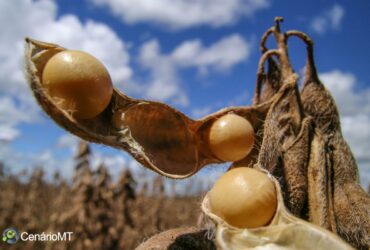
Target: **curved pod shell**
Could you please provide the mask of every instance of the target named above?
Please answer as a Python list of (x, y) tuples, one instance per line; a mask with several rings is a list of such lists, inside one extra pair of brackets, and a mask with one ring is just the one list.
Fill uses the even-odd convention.
[(60, 126), (73, 134), (87, 141), (108, 145), (128, 152), (142, 165), (162, 175), (172, 178), (185, 178), (191, 176), (204, 166), (213, 163), (222, 163), (223, 161), (212, 154), (207, 141), (209, 128), (213, 121), (228, 113), (234, 113), (247, 119), (256, 131), (260, 128), (270, 105), (271, 101), (256, 106), (246, 107), (237, 107), (224, 109), (198, 120), (193, 120), (177, 110), (163, 103), (131, 98), (114, 88), (112, 97), (108, 106), (103, 112), (96, 117), (89, 119), (79, 119), (57, 106), (42, 85), (42, 75), (44, 67), (51, 57), (66, 49), (57, 45), (38, 41), (26, 38), (26, 64), (30, 87), (37, 101), (44, 111)]

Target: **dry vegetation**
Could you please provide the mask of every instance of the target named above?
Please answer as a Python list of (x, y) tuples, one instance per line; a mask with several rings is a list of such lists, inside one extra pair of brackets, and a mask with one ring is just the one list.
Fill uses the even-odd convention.
[(29, 175), (16, 175), (6, 174), (2, 165), (0, 173), (0, 228), (14, 227), (22, 231), (33, 233), (66, 232), (70, 231), (74, 232), (71, 242), (23, 242), (19, 241), (14, 245), (9, 245), (6, 249), (48, 249), (52, 250), (71, 249), (77, 250), (82, 249), (132, 249), (152, 235), (164, 230), (185, 225), (195, 225), (198, 219), (200, 198), (193, 195), (166, 195), (164, 188), (164, 180), (161, 176), (151, 182), (144, 183), (143, 187), (138, 189), (135, 181), (128, 170), (124, 170), (118, 180), (113, 182), (105, 166), (101, 165), (97, 170), (93, 171), (89, 163), (90, 148), (82, 142), (76, 156), (76, 165), (73, 181), (69, 183), (56, 174), (51, 182), (45, 180), (43, 170), (35, 170)]

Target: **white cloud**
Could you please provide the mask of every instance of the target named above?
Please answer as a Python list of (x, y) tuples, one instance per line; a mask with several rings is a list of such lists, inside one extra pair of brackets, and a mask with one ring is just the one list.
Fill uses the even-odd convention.
[(223, 38), (206, 49), (198, 39), (184, 42), (172, 52), (171, 57), (174, 62), (181, 67), (198, 67), (199, 70), (207, 68), (213, 68), (217, 70), (226, 70), (249, 57), (251, 50), (251, 44), (249, 43), (238, 34), (234, 34)]
[(359, 164), (361, 181), (363, 185), (367, 187), (370, 183), (370, 154), (367, 152), (370, 147), (370, 87), (356, 91), (358, 81), (354, 75), (350, 73), (338, 70), (334, 70), (329, 72), (321, 73), (320, 78), (325, 85), (331, 92), (338, 106), (341, 118), (342, 130), (345, 138), (349, 144)]
[(68, 48), (87, 51), (103, 61), (111, 74), (113, 81), (119, 83), (126, 82), (131, 77), (132, 71), (129, 65), (129, 56), (126, 45), (107, 25), (99, 23), (89, 20), (83, 23), (74, 15), (65, 15), (57, 18), (57, 7), (54, 1), (11, 0), (13, 1), (0, 1), (0, 28), (1, 32), (0, 43), (0, 120), (2, 125), (0, 128), (0, 139), (8, 140), (12, 140), (21, 133), (16, 127), (22, 122), (34, 122), (41, 119), (40, 113), (40, 109), (37, 105), (27, 84), (24, 75), (24, 65), (23, 61), (24, 47), (24, 38), (27, 36), (37, 39), (56, 43)]
[(320, 74), (320, 78), (336, 98), (341, 114), (345, 116), (350, 116), (354, 114), (361, 114), (365, 115), (370, 116), (370, 89), (363, 89), (360, 91), (355, 91), (357, 81), (356, 77), (352, 73), (344, 72), (337, 70), (332, 71)]
[(151, 75), (150, 83), (143, 88), (146, 97), (150, 99), (161, 100), (169, 100), (176, 104), (187, 106), (189, 102), (186, 94), (182, 87), (178, 74), (180, 69), (193, 68), (197, 69), (201, 74), (205, 74), (209, 71), (226, 71), (237, 64), (246, 60), (250, 55), (252, 45), (238, 34), (233, 34), (223, 38), (207, 47), (198, 39), (183, 42), (171, 52), (167, 54), (163, 54), (158, 40), (151, 40), (142, 45), (139, 58), (141, 65), (145, 68), (150, 70)]
[(177, 72), (176, 65), (173, 65), (171, 60), (165, 55), (161, 55), (160, 46), (157, 40), (152, 40), (142, 45), (139, 56), (141, 65), (150, 71), (150, 83), (143, 87), (144, 96), (149, 99), (154, 100), (158, 100), (162, 101), (166, 100), (179, 105), (186, 106), (189, 104), (188, 98), (186, 94), (183, 90), (178, 77)]
[(270, 0), (198, 0), (196, 1), (182, 0), (99, 0), (89, 0), (97, 6), (107, 6), (112, 12), (126, 23), (131, 24), (145, 22), (164, 26), (171, 29), (181, 29), (194, 26), (207, 25), (213, 27), (217, 27), (234, 24), (239, 19), (244, 16), (250, 17), (257, 11), (264, 9), (270, 6)]
[(312, 29), (316, 32), (320, 34), (322, 34), (329, 30), (338, 30), (340, 27), (342, 20), (344, 16), (345, 12), (344, 8), (340, 5), (336, 3), (333, 7), (319, 15), (313, 18), (310, 25)]
[(0, 140), (7, 141), (11, 141), (20, 135), (20, 131), (16, 127), (19, 123), (24, 122), (30, 122), (35, 121), (36, 117), (38, 117), (34, 115), (36, 114), (35, 110), (29, 109), (25, 104), (16, 105), (15, 101), (9, 96), (0, 97)]
[(11, 126), (4, 125), (0, 125), (0, 141), (8, 142), (12, 141), (19, 136), (20, 132), (15, 128)]
[(75, 154), (77, 152), (78, 144), (79, 143), (81, 139), (71, 134), (67, 133), (59, 137), (56, 144), (58, 149), (59, 148), (64, 149), (68, 149), (71, 154)]

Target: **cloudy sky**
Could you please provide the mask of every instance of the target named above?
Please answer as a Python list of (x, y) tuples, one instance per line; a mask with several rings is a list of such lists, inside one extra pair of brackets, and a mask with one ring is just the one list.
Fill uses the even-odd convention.
[[(72, 173), (72, 163), (71, 158), (77, 139), (61, 129), (43, 114), (37, 105), (24, 79), (23, 54), (24, 48), (23, 39), (27, 36), (37, 39), (59, 44), (67, 48), (87, 51), (101, 60), (107, 67), (116, 86), (130, 96), (162, 101), (174, 106), (193, 118), (198, 118), (227, 106), (250, 104), (254, 87), (257, 64), (259, 56), (258, 41), (263, 32), (273, 24), (274, 17), (278, 15), (285, 17), (283, 29), (296, 29), (304, 31), (311, 35), (315, 41), (316, 59), (321, 78), (334, 95), (340, 110), (343, 131), (359, 163), (362, 185), (367, 185), (370, 181), (370, 91), (369, 57), (370, 30), (367, 26), (370, 22), (370, 2), (366, 0), (352, 1), (292, 1), (258, 0), (86, 0), (79, 1), (67, 0), (52, 1), (10, 0), (0, 2), (0, 160), (6, 163), (9, 168), (16, 170), (42, 165), (48, 166), (49, 173), (59, 169), (66, 177)], [(137, 172), (142, 171), (127, 154), (101, 146), (94, 146), (94, 164), (104, 161), (115, 174), (125, 165)], [(293, 40), (290, 44), (290, 56), (297, 72), (301, 72), (305, 61), (303, 44)], [(205, 177), (217, 172), (207, 168)]]

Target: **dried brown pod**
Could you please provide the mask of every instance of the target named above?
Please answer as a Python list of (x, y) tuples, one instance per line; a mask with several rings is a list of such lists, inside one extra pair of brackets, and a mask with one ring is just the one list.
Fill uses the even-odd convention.
[(186, 227), (182, 228), (178, 228), (169, 230), (153, 236), (138, 246), (135, 250), (145, 250), (149, 249), (164, 250), (183, 250), (187, 249), (202, 250), (216, 250), (216, 247), (212, 240), (207, 238), (207, 230), (194, 227)]
[[(262, 143), (258, 155), (258, 163), (266, 169), (278, 179), (282, 187), (285, 204), (293, 214), (300, 217), (304, 217), (305, 211), (307, 204), (307, 167), (308, 161), (312, 119), (304, 115), (302, 104), (300, 98), (297, 81), (298, 77), (294, 72), (289, 62), (287, 46), (287, 38), (285, 34), (281, 32), (280, 27), (281, 18), (276, 18), (274, 27), (270, 28), (263, 36), (261, 40), (261, 51), (264, 53), (261, 58), (268, 58), (276, 55), (280, 64), (278, 67), (280, 79), (276, 78), (275, 81), (280, 81), (280, 84), (275, 85), (273, 98), (273, 102), (267, 114), (264, 122)], [(264, 45), (269, 35), (274, 35), (278, 48), (276, 49), (267, 50)], [(261, 72), (262, 65), (259, 65), (259, 72)]]
[[(300, 36), (306, 41), (308, 56), (304, 84), (301, 95), (305, 112), (314, 118), (318, 130), (322, 135), (322, 140), (321, 144), (324, 144), (326, 153), (326, 160), (325, 164), (321, 164), (320, 177), (323, 183), (322, 190), (315, 196), (313, 191), (313, 200), (317, 202), (321, 200), (319, 204), (327, 204), (327, 208), (321, 211), (320, 216), (329, 217), (330, 228), (346, 239), (359, 249), (368, 249), (370, 246), (370, 197), (359, 183), (358, 169), (356, 161), (348, 145), (345, 141), (342, 134), (341, 129), (338, 109), (332, 96), (319, 79), (314, 61), (313, 48), (313, 44), (308, 37)], [(311, 214), (310, 218), (317, 219), (317, 215)], [(312, 186), (318, 186), (315, 182)], [(324, 190), (326, 195), (322, 194)]]
[[(266, 117), (264, 125), (264, 136), (258, 160), (259, 164), (268, 170), (278, 178), (282, 187), (285, 203), (291, 212), (298, 216), (335, 232), (357, 248), (366, 250), (370, 245), (369, 238), (370, 230), (370, 198), (358, 183), (358, 169), (354, 158), (340, 131), (339, 114), (333, 99), (318, 78), (313, 58), (313, 42), (306, 34), (294, 30), (281, 34), (279, 28), (275, 26), (268, 31), (264, 37), (274, 33), (280, 50), (284, 52), (288, 38), (295, 36), (300, 38), (307, 44), (308, 58), (303, 90), (299, 94), (296, 80), (291, 82), (291, 94), (279, 101), (275, 99)], [(283, 89), (290, 70), (285, 70), (288, 74), (282, 75)], [(280, 60), (282, 69), (291, 67), (284, 60)], [(263, 48), (267, 38), (263, 38), (261, 47)]]
[(192, 120), (182, 113), (171, 107), (162, 103), (136, 99), (131, 98), (114, 89), (112, 98), (107, 108), (99, 116), (89, 119), (78, 119), (66, 110), (62, 109), (55, 104), (42, 85), (42, 75), (44, 67), (51, 57), (66, 49), (57, 45), (37, 41), (26, 38), (26, 63), (30, 86), (39, 104), (48, 115), (62, 127), (77, 136), (88, 141), (104, 144), (124, 150), (131, 154), (141, 164), (163, 175), (173, 178), (185, 178), (192, 175), (204, 166), (211, 163), (224, 162), (211, 153), (207, 140), (210, 125), (216, 120), (226, 114), (233, 113), (245, 118), (252, 124), (254, 130), (258, 130), (262, 123), (271, 101), (250, 107), (243, 107), (227, 108), (198, 120)]
[(258, 163), (279, 179), (282, 186), (285, 202), (290, 211), (297, 216), (302, 217), (304, 208), (307, 200), (307, 166), (309, 158), (309, 148), (311, 137), (312, 120), (308, 117), (303, 117), (300, 112), (299, 103), (297, 99), (296, 84), (297, 78), (293, 75), (292, 80), (281, 88), (281, 98), (275, 100), (266, 118), (264, 126), (264, 135), (262, 145), (259, 154)]

